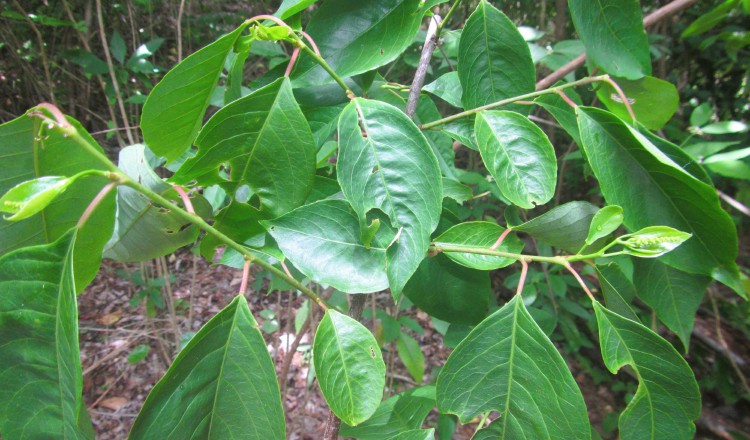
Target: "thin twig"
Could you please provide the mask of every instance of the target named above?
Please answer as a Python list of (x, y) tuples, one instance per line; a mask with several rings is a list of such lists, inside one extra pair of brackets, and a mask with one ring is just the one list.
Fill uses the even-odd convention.
[(708, 295), (711, 302), (715, 320), (717, 336), (718, 341), (725, 351), (730, 354), (726, 357), (730, 362), (742, 385), (746, 394), (750, 395), (750, 387), (745, 376), (731, 355), (731, 350), (723, 336), (721, 325), (721, 317), (719, 311), (717, 302), (713, 294), (713, 288), (708, 288)]
[(239, 291), (239, 295), (245, 295), (247, 290), (247, 286), (249, 277), (249, 271), (251, 263), (250, 259), (246, 259), (244, 263), (243, 268), (241, 283)]
[(84, 212), (79, 219), (77, 226), (78, 229), (82, 228), (87, 221), (96, 209), (106, 197), (118, 184), (118, 182), (111, 182), (106, 185), (100, 191), (90, 203)]
[(435, 15), (430, 18), (430, 22), (420, 59), (410, 89), (405, 112), (409, 118), (413, 118), (416, 111), (421, 92), (429, 65), (433, 55), (438, 38), (438, 29), (442, 22), (440, 15)]
[(565, 266), (568, 271), (574, 276), (579, 284), (592, 301), (596, 301), (596, 300), (592, 293), (587, 286), (584, 281), (578, 273), (572, 266), (569, 262)]

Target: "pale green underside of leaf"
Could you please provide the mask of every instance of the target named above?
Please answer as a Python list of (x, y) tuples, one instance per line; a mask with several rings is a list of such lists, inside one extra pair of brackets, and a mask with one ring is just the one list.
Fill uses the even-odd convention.
[(391, 289), (395, 296), (399, 295), (403, 287), (425, 257), (430, 241), (430, 236), (437, 226), (442, 206), (442, 181), (438, 162), (428, 142), (410, 119), (402, 112), (389, 104), (357, 98), (351, 102), (343, 112), (339, 121), (339, 149), (337, 177), (345, 197), (351, 204), (358, 216), (361, 225), (367, 224), (367, 214), (374, 209), (380, 210), (387, 215), (394, 230), (400, 232), (398, 239), (386, 251), (386, 268)]
[(150, 393), (129, 434), (130, 439), (158, 438), (163, 439), (285, 439), (285, 420), (275, 370), (263, 338), (243, 296), (239, 295), (205, 325), (179, 354), (167, 372)]
[(205, 125), (195, 141), (198, 149), (196, 156), (187, 160), (171, 180), (184, 184), (196, 178), (201, 184), (201, 176), (209, 175), (215, 179), (222, 164), (227, 163), (231, 164), (230, 179), (235, 186), (247, 184), (260, 199), (262, 211), (272, 217), (281, 215), (303, 204), (311, 191), (316, 167), (316, 148), (313, 136), (303, 114), (295, 100), (289, 79), (283, 78), (231, 103), (217, 112)]
[(647, 35), (644, 29), (640, 2), (633, 0), (569, 0), (570, 12), (576, 28), (586, 48), (586, 53), (591, 63), (612, 75), (636, 80), (651, 73), (650, 49)]
[(150, 93), (144, 106), (141, 118), (141, 128), (145, 142), (155, 154), (166, 157), (168, 162), (176, 160), (189, 149), (203, 122), (203, 118), (213, 92), (224, 66), (225, 59), (232, 50), (237, 39), (248, 24), (243, 24), (235, 30), (189, 56), (179, 64), (169, 71)]
[(638, 134), (614, 116), (602, 110), (579, 107), (579, 122), (584, 150), (608, 203), (622, 206), (625, 214), (625, 225), (634, 231), (653, 225), (670, 226), (681, 231), (693, 234), (692, 238), (664, 257), (665, 262), (679, 269), (696, 273), (710, 273), (713, 267), (733, 265), (737, 254), (737, 237), (734, 225), (727, 213), (721, 208), (715, 189), (693, 177), (666, 156), (644, 137)]
[(435, 386), (423, 386), (406, 391), (391, 397), (380, 403), (377, 409), (369, 419), (356, 427), (342, 424), (339, 433), (341, 437), (352, 437), (362, 440), (376, 440), (389, 439), (398, 434), (419, 428), (435, 405)]
[[(465, 109), (474, 108), (504, 99), (529, 93), (535, 91), (535, 69), (529, 48), (517, 28), (504, 14), (487, 2), (482, 0), (469, 18), (462, 32), (459, 46), (457, 71), (463, 91), (462, 103)], [(528, 112), (528, 107), (515, 105), (508, 108), (518, 111)]]
[(357, 425), (368, 419), (377, 409), (380, 403), (385, 382), (385, 365), (377, 342), (369, 330), (353, 319), (329, 308), (322, 320), (315, 335), (313, 348), (315, 369), (322, 393), (331, 410), (337, 416), (346, 424)]
[[(468, 247), (486, 250), (493, 246), (506, 229), (494, 223), (477, 221), (462, 223), (452, 227), (434, 240), (436, 246), (449, 245)], [(481, 270), (492, 270), (506, 267), (515, 262), (513, 259), (486, 255), (466, 253), (446, 252), (446, 256), (457, 263), (470, 268)], [(495, 249), (502, 252), (519, 253), (523, 250), (524, 244), (516, 235), (508, 235), (503, 240), (502, 244)]]
[(700, 393), (691, 369), (685, 361), (669, 343), (643, 325), (622, 317), (608, 310), (595, 301), (594, 306), (599, 328), (601, 349), (604, 362), (613, 374), (626, 365), (631, 365), (639, 380), (639, 386), (635, 395), (619, 418), (620, 437), (624, 440), (692, 439), (695, 432), (695, 425), (691, 422), (699, 417), (701, 409)]
[(514, 112), (504, 111), (485, 111), (477, 115), (475, 123), (476, 138), (483, 162), (494, 178), (504, 197), (519, 207), (530, 209), (546, 203), (553, 197), (557, 180), (557, 163), (554, 148), (542, 130), (524, 116)]
[(503, 421), (496, 438), (532, 438), (536, 439), (585, 438), (590, 431), (586, 407), (582, 395), (565, 362), (554, 346), (528, 313), (520, 296), (515, 296), (511, 301), (481, 323), (457, 346), (440, 372), (437, 382), (437, 404), (441, 413), (456, 414), (464, 424), (482, 413), (492, 410), (498, 411)]
[(0, 260), (0, 362), (0, 430), (6, 439), (27, 438), (93, 439), (93, 433), (82, 397), (82, 373), (78, 342), (78, 322), (73, 264), (74, 234), (71, 230), (54, 243), (23, 248), (4, 255)]
[[(678, 109), (679, 101), (679, 95), (675, 86), (669, 82), (653, 77), (648, 76), (632, 81), (621, 78), (613, 78), (627, 98), (638, 122), (642, 124), (649, 130), (659, 130), (669, 121)], [(614, 88), (608, 83), (603, 83), (596, 94), (612, 113), (625, 120), (630, 120), (628, 108), (623, 104), (622, 99)]]
[(686, 352), (689, 346), (695, 315), (703, 299), (707, 287), (711, 280), (709, 277), (682, 272), (656, 260), (635, 259), (634, 264), (634, 283), (639, 297), (654, 310), (661, 321), (671, 330), (678, 335)]
[[(21, 182), (44, 176), (71, 176), (85, 170), (93, 169), (106, 170), (103, 165), (74, 142), (53, 131), (47, 131), (42, 142), (34, 143), (36, 135), (34, 118), (24, 115), (0, 126), (0, 196)], [(90, 202), (108, 181), (102, 177), (88, 177), (74, 183), (39, 214), (17, 222), (9, 222), (0, 215), (0, 255), (23, 247), (53, 243), (74, 227)], [(81, 230), (80, 236), (76, 241), (74, 256), (74, 267), (77, 292), (81, 292), (97, 273), (101, 262), (101, 251), (111, 234), (114, 221), (114, 194), (105, 198)], [(76, 120), (69, 118), (69, 122), (93, 145), (98, 145)]]
[[(317, 44), (323, 57), (339, 76), (347, 77), (370, 71), (393, 61), (412, 43), (427, 10), (442, 1), (432, 0), (421, 6), (419, 0), (328, 0), (321, 5), (307, 26), (307, 31)], [(292, 76), (295, 87), (301, 87), (331, 82), (330, 76), (309, 57), (303, 56), (293, 71)]]
[[(119, 186), (117, 190), (117, 212), (114, 232), (104, 250), (104, 256), (120, 261), (144, 261), (166, 255), (194, 241), (199, 233), (197, 228), (166, 209), (153, 204), (146, 196), (129, 187)], [(169, 194), (168, 198), (173, 199), (179, 198), (169, 184), (162, 181), (150, 166), (145, 156), (145, 147), (141, 143), (122, 149), (120, 153), (119, 168), (130, 177), (152, 190), (162, 195)], [(191, 199), (196, 207), (205, 201), (200, 195)]]
[(314, 282), (332, 286), (337, 289), (346, 293), (369, 293), (383, 290), (389, 286), (385, 270), (385, 247), (390, 242), (377, 240), (368, 250), (360, 241), (360, 228), (357, 215), (345, 200), (323, 200), (299, 208), (277, 219), (263, 223), (277, 242), (284, 255), (304, 274)]

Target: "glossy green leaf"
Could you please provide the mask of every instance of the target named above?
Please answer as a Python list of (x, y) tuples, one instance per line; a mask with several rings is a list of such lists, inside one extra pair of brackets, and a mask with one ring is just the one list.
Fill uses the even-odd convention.
[(616, 205), (612, 205), (603, 208), (596, 213), (592, 219), (585, 242), (587, 246), (602, 238), (606, 237), (612, 233), (620, 227), (624, 219), (622, 207)]
[[(677, 111), (679, 103), (679, 95), (675, 86), (671, 83), (654, 77), (647, 76), (636, 80), (629, 80), (622, 78), (612, 78), (620, 87), (627, 98), (638, 121), (650, 130), (659, 130), (668, 122)], [(624, 120), (630, 121), (630, 114), (618, 93), (609, 83), (603, 82), (598, 90), (597, 95), (610, 111)]]
[(674, 348), (666, 341), (643, 325), (617, 315), (594, 300), (595, 313), (597, 318), (602, 356), (607, 367), (613, 374), (626, 365), (631, 366), (639, 381), (639, 386), (634, 397), (619, 417), (620, 438), (624, 440), (663, 439), (691, 439), (695, 433), (695, 427), (692, 421), (699, 417), (701, 410), (700, 392), (690, 367)]
[[(489, 249), (494, 245), (506, 229), (494, 223), (486, 222), (467, 222), (453, 226), (434, 240), (436, 246), (447, 245), (479, 249)], [(446, 256), (456, 262), (469, 268), (484, 270), (490, 270), (502, 268), (511, 265), (517, 260), (501, 257), (469, 253), (445, 252)], [(496, 248), (497, 251), (513, 253), (520, 253), (524, 247), (524, 243), (514, 235), (507, 235), (500, 246)]]
[(440, 412), (455, 414), (465, 423), (482, 413), (493, 410), (498, 411), (503, 422), (496, 438), (527, 438), (542, 439), (587, 437), (590, 430), (586, 408), (582, 395), (565, 362), (554, 346), (528, 313), (520, 296), (515, 296), (512, 300), (473, 329), (469, 335), (457, 346), (441, 370), (437, 380), (437, 402)]
[(222, 72), (226, 58), (232, 50), (237, 40), (248, 24), (243, 24), (235, 30), (189, 56), (167, 73), (151, 92), (143, 108), (141, 119), (141, 128), (145, 142), (155, 154), (166, 157), (169, 163), (182, 156), (190, 147), (203, 123), (203, 118), (212, 94)]
[(452, 71), (441, 76), (431, 83), (424, 86), (423, 91), (428, 92), (440, 98), (456, 108), (463, 108), (461, 101), (463, 92), (458, 72)]
[(713, 162), (705, 166), (712, 172), (722, 176), (737, 179), (743, 179), (750, 180), (750, 165), (743, 161), (737, 160), (728, 160), (724, 161)]
[(638, 129), (648, 140), (675, 163), (691, 175), (709, 186), (713, 185), (712, 181), (705, 169), (689, 154), (682, 148), (658, 136), (651, 131)]
[(698, 127), (706, 125), (710, 121), (714, 114), (714, 110), (712, 105), (708, 102), (704, 102), (696, 107), (692, 112), (690, 116), (690, 122), (691, 126)]
[(330, 308), (321, 321), (315, 335), (313, 349), (315, 370), (323, 396), (334, 414), (347, 424), (357, 425), (370, 418), (379, 406), (385, 384), (385, 366), (380, 349), (374, 337), (367, 328), (355, 320)]
[(276, 16), (284, 20), (303, 11), (311, 5), (317, 1), (315, 0), (283, 0), (279, 8), (274, 14)]
[[(534, 102), (542, 107), (549, 112), (578, 145), (580, 145), (580, 134), (578, 126), (577, 117), (574, 109), (560, 96), (554, 93), (539, 96)], [(582, 105), (582, 101), (579, 95), (571, 87), (562, 92), (578, 105)]]
[[(53, 130), (44, 130), (40, 120), (24, 115), (0, 126), (0, 196), (18, 184), (45, 176), (59, 176), (70, 177), (90, 169), (105, 170), (104, 166), (72, 140)], [(0, 255), (22, 247), (53, 243), (74, 227), (89, 204), (109, 181), (104, 177), (92, 176), (71, 184), (68, 190), (56, 197), (41, 213), (19, 221), (11, 222), (0, 216)], [(81, 292), (86, 285), (92, 281), (99, 269), (102, 248), (111, 236), (115, 211), (115, 195), (110, 193), (102, 202), (83, 227), (75, 244), (74, 261), (76, 292)], [(94, 145), (99, 145), (76, 120), (67, 119), (84, 138)]]
[(644, 258), (656, 258), (672, 251), (692, 237), (692, 235), (667, 226), (651, 226), (642, 229), (634, 233), (619, 237), (616, 241), (624, 247), (623, 252), (633, 256)]
[(603, 265), (597, 265), (596, 268), (599, 280), (600, 288), (607, 308), (620, 315), (636, 322), (641, 322), (632, 306), (632, 302), (636, 296), (636, 288), (623, 272), (619, 265), (613, 262)]
[(10, 213), (12, 216), (4, 216), (7, 221), (16, 221), (24, 219), (36, 214), (43, 210), (72, 183), (71, 179), (65, 177), (55, 176), (46, 176), (21, 183), (13, 187), (0, 198), (0, 212)]
[(711, 279), (705, 276), (689, 274), (675, 269), (656, 260), (649, 260), (637, 259), (634, 263), (634, 270), (633, 279), (640, 298), (655, 311), (660, 320), (671, 330), (680, 337), (686, 352), (689, 346), (690, 338), (693, 327), (695, 315), (701, 303), (708, 285)]
[(649, 43), (643, 24), (643, 16), (640, 3), (633, 0), (598, 0), (594, 2), (587, 0), (569, 0), (570, 12), (577, 31), (585, 46), (588, 59), (594, 65), (602, 68), (605, 72), (615, 76), (635, 80), (651, 74), (651, 64)]
[(4, 438), (70, 438), (75, 439), (94, 438), (82, 396), (82, 372), (78, 340), (78, 322), (73, 264), (75, 232), (70, 231), (53, 243), (19, 249), (0, 257), (0, 360), (0, 430)]
[[(144, 261), (168, 254), (194, 241), (198, 237), (199, 229), (173, 213), (167, 208), (154, 205), (148, 197), (129, 187), (119, 186), (117, 190), (117, 214), (115, 228), (111, 238), (104, 248), (104, 256), (120, 261)], [(144, 145), (138, 144), (122, 149), (120, 153), (119, 168), (130, 177), (152, 190), (173, 200), (179, 200), (179, 195), (153, 171), (146, 158)], [(207, 203), (200, 195), (190, 199), (196, 209), (206, 207)]]
[(633, 231), (653, 225), (665, 225), (692, 234), (693, 238), (676, 250), (666, 255), (664, 261), (676, 268), (691, 272), (708, 274), (716, 266), (733, 264), (737, 254), (737, 240), (734, 225), (728, 215), (720, 206), (715, 189), (691, 176), (659, 150), (649, 141), (614, 116), (604, 111), (591, 108), (579, 108), (579, 124), (581, 128), (583, 147), (608, 203), (622, 206), (625, 213), (625, 225)]
[(304, 116), (294, 98), (289, 80), (284, 77), (228, 105), (216, 113), (205, 125), (195, 142), (199, 149), (195, 157), (188, 159), (171, 179), (178, 183), (186, 183), (195, 178), (201, 183), (201, 177), (209, 173), (215, 176), (223, 163), (228, 162), (231, 166), (230, 181), (237, 186), (247, 184), (260, 199), (261, 211), (272, 217), (281, 215), (303, 204), (311, 191), (316, 167), (316, 146), (311, 132)]
[(377, 440), (390, 439), (399, 434), (420, 428), (424, 421), (435, 405), (435, 386), (424, 386), (422, 387), (414, 388), (393, 396), (380, 403), (374, 414), (366, 421), (354, 428), (345, 424), (341, 424), (340, 437), (351, 437), (363, 440)]
[[(481, 0), (467, 21), (461, 35), (459, 46), (457, 71), (463, 92), (462, 102), (465, 109), (474, 108), (504, 99), (529, 93), (535, 91), (535, 68), (528, 45), (511, 20), (487, 1)], [(528, 114), (528, 107), (513, 105), (507, 108)]]
[(368, 249), (361, 243), (359, 222), (356, 214), (345, 200), (323, 200), (297, 209), (277, 219), (263, 223), (274, 238), (285, 256), (306, 276), (315, 282), (330, 285), (345, 293), (367, 293), (379, 291), (387, 288), (388, 282), (385, 270), (386, 248), (389, 238), (382, 240), (377, 236), (375, 243)]
[(150, 438), (171, 439), (199, 438), (208, 439), (243, 438), (285, 439), (285, 420), (275, 370), (257, 323), (251, 314), (244, 296), (239, 295), (220, 312), (210, 319), (180, 352), (164, 376), (151, 390), (128, 436), (132, 439)]
[(546, 135), (539, 127), (522, 115), (508, 111), (486, 111), (476, 115), (475, 132), (482, 159), (500, 189), (503, 196), (517, 206), (528, 209), (547, 203), (553, 197), (557, 180), (557, 162), (554, 149)]
[(386, 253), (386, 266), (391, 292), (397, 297), (426, 254), (430, 241), (430, 236), (437, 226), (442, 208), (442, 181), (437, 160), (428, 142), (410, 119), (402, 112), (389, 104), (362, 99), (355, 99), (344, 109), (339, 122), (339, 148), (337, 177), (346, 198), (351, 204), (359, 218), (361, 229), (367, 224), (367, 213), (374, 209), (378, 209), (387, 215), (394, 230), (398, 231)]
[(397, 344), (397, 350), (399, 357), (403, 362), (412, 378), (419, 384), (421, 384), (425, 373), (425, 359), (418, 342), (411, 336), (403, 331), (399, 333)]
[[(339, 0), (328, 0), (321, 5), (307, 26), (307, 32), (316, 42), (323, 57), (337, 74), (342, 77), (348, 77), (367, 72), (389, 63), (398, 57), (412, 42), (421, 24), (424, 14), (439, 1), (420, 2), (420, 0), (365, 0), (361, 1)], [(308, 86), (332, 81), (328, 74), (309, 57), (301, 57), (291, 76), (296, 87)]]
[(403, 293), (418, 307), (432, 316), (447, 322), (471, 325), (478, 323), (487, 315), (490, 292), (490, 280), (487, 272), (470, 269), (458, 265), (442, 255), (424, 260), (404, 288)]
[(558, 206), (539, 216), (521, 224), (519, 219), (509, 219), (509, 210), (506, 210), (506, 219), (513, 230), (528, 233), (543, 242), (557, 248), (573, 253), (577, 252), (584, 244), (590, 228), (591, 220), (600, 209), (590, 203), (581, 201), (575, 201)]
[(731, 161), (741, 160), (750, 157), (750, 147), (740, 149), (722, 153), (715, 154), (711, 156), (704, 159), (703, 162), (705, 164), (710, 164)]

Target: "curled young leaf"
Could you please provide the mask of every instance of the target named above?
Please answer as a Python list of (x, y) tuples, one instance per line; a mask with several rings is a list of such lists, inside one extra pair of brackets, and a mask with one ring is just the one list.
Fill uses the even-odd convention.
[(618, 238), (617, 242), (625, 247), (625, 252), (630, 255), (645, 258), (655, 258), (665, 254), (675, 249), (693, 235), (667, 226), (653, 226), (642, 229), (635, 233), (626, 235)]
[(596, 213), (592, 219), (588, 234), (585, 243), (587, 247), (597, 240), (607, 236), (616, 230), (624, 221), (623, 210), (620, 206), (612, 205), (603, 208)]
[(5, 216), (5, 219), (11, 221), (18, 221), (29, 217), (41, 211), (45, 208), (73, 182), (73, 179), (59, 176), (46, 176), (23, 182), (10, 189), (7, 193), (0, 198), (0, 212), (10, 213), (12, 216)]

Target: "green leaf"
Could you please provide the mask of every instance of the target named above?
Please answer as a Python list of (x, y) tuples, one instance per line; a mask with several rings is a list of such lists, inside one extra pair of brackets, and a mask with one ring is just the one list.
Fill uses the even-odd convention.
[(474, 130), (475, 122), (475, 118), (463, 118), (444, 125), (441, 130), (453, 139), (461, 143), (472, 150), (479, 151), (479, 149)]
[(123, 64), (125, 57), (127, 49), (125, 43), (121, 34), (117, 31), (115, 31), (112, 36), (110, 42), (110, 49), (113, 57), (121, 64)]
[(263, 338), (243, 296), (239, 295), (220, 312), (208, 321), (179, 354), (166, 373), (149, 394), (129, 434), (130, 439), (150, 438), (173, 439), (197, 438), (210, 439), (243, 438), (285, 439), (285, 422), (280, 393), (273, 364)]
[[(367, 72), (392, 62), (412, 43), (426, 12), (439, 1), (432, 0), (423, 4), (418, 0), (365, 0), (361, 1), (339, 0), (328, 0), (321, 5), (307, 26), (307, 32), (316, 42), (321, 53), (332, 69), (341, 77), (348, 77)], [(309, 57), (302, 56), (291, 75), (296, 88), (324, 83), (332, 81), (328, 74)]]
[(145, 142), (155, 154), (166, 157), (168, 162), (178, 159), (190, 148), (203, 122), (203, 118), (213, 92), (223, 69), (225, 60), (234, 47), (235, 43), (248, 24), (244, 23), (235, 30), (189, 56), (167, 73), (151, 92), (143, 108), (141, 119), (141, 128)]
[(195, 179), (202, 183), (201, 177), (209, 173), (215, 176), (223, 163), (230, 162), (230, 181), (238, 186), (246, 184), (260, 197), (262, 211), (272, 217), (281, 215), (303, 204), (311, 191), (316, 167), (316, 149), (313, 137), (305, 118), (294, 98), (289, 80), (284, 77), (228, 105), (216, 113), (203, 128), (195, 142), (199, 149), (197, 155), (187, 160), (171, 180), (180, 183), (185, 183)]
[(643, 24), (643, 18), (640, 3), (632, 0), (598, 0), (594, 2), (587, 0), (569, 0), (570, 12), (577, 31), (585, 46), (588, 59), (594, 65), (602, 68), (605, 72), (615, 76), (635, 80), (651, 74), (650, 45)]
[(284, 20), (303, 11), (311, 5), (317, 1), (315, 0), (283, 0), (279, 8), (274, 14), (276, 16)]
[(728, 160), (724, 161), (714, 162), (705, 165), (709, 170), (719, 175), (726, 177), (737, 179), (743, 179), (750, 180), (750, 165), (743, 161), (737, 160)]
[(370, 418), (379, 406), (385, 384), (385, 366), (379, 346), (370, 331), (355, 320), (329, 308), (316, 330), (313, 348), (315, 369), (322, 393), (332, 412), (346, 424), (357, 425)]
[[(31, 117), (27, 114), (0, 126), (0, 196), (22, 182), (46, 176), (58, 176), (71, 177), (85, 170), (107, 170), (102, 163), (84, 150), (71, 139), (60, 134), (54, 130), (46, 130), (38, 119)], [(9, 222), (0, 216), (0, 255), (24, 247), (55, 242), (75, 226), (91, 201), (108, 182), (105, 177), (93, 176), (71, 183), (69, 190), (57, 196), (40, 214), (15, 222)], [(76, 291), (81, 292), (85, 286), (93, 280), (100, 267), (102, 248), (111, 236), (115, 211), (115, 195), (110, 193), (102, 202), (80, 231), (79, 237), (75, 242), (74, 263)], [(83, 137), (101, 151), (96, 142), (77, 121), (69, 117), (68, 120)]]
[(589, 246), (596, 241), (609, 235), (619, 228), (622, 223), (624, 218), (623, 214), (623, 210), (620, 206), (612, 205), (603, 208), (595, 214), (591, 221), (588, 234), (585, 241), (586, 246)]
[(620, 438), (624, 440), (661, 439), (692, 439), (696, 428), (692, 422), (699, 417), (701, 409), (701, 399), (698, 387), (690, 367), (674, 348), (666, 341), (643, 325), (622, 317), (607, 309), (594, 300), (594, 308), (598, 324), (602, 355), (607, 368), (614, 374), (625, 365), (630, 365), (638, 378), (639, 386), (633, 398), (619, 417)]
[(444, 74), (431, 83), (424, 86), (423, 91), (428, 92), (440, 98), (456, 108), (463, 108), (461, 101), (463, 92), (458, 72), (454, 71)]
[[(482, 0), (467, 21), (461, 35), (459, 46), (457, 71), (463, 91), (462, 103), (465, 109), (474, 108), (504, 99), (529, 93), (535, 91), (535, 68), (528, 45), (511, 20), (487, 1)], [(507, 108), (528, 114), (528, 107), (514, 105)]]
[(713, 185), (712, 181), (705, 169), (689, 154), (682, 148), (666, 140), (647, 130), (638, 130), (643, 134), (651, 143), (689, 174), (710, 186)]
[(750, 130), (750, 125), (740, 121), (723, 121), (710, 124), (701, 128), (701, 131), (706, 134), (713, 135), (719, 135), (743, 133)]
[(557, 178), (557, 162), (554, 149), (547, 137), (541, 129), (522, 115), (508, 111), (485, 111), (477, 115), (475, 123), (475, 132), (482, 159), (500, 189), (503, 196), (519, 207), (530, 209), (548, 202), (554, 195)]
[[(638, 121), (650, 130), (659, 130), (668, 122), (677, 111), (679, 103), (679, 95), (675, 86), (671, 83), (654, 77), (647, 76), (636, 80), (628, 80), (624, 78), (612, 78), (620, 87), (627, 98)], [(611, 112), (626, 121), (630, 121), (630, 114), (618, 93), (608, 82), (603, 82), (598, 90), (597, 95)]]
[(451, 198), (460, 204), (470, 200), (473, 196), (473, 192), (472, 188), (454, 180), (446, 178), (442, 178), (443, 188), (443, 198)]
[(735, 142), (699, 142), (688, 145), (683, 148), (685, 152), (689, 154), (693, 159), (698, 160), (715, 154), (738, 144)]
[(435, 405), (435, 386), (424, 386), (411, 389), (391, 397), (381, 403), (371, 417), (366, 421), (354, 428), (345, 424), (341, 424), (340, 437), (351, 437), (363, 440), (375, 440), (390, 439), (401, 433), (410, 431), (421, 427), (425, 419)]
[(58, 196), (68, 188), (72, 180), (65, 177), (55, 176), (45, 176), (39, 178), (27, 181), (19, 184), (12, 188), (0, 198), (0, 212), (12, 213), (11, 217), (3, 216), (7, 221), (18, 221), (33, 216), (46, 208)]
[(150, 346), (142, 344), (137, 346), (131, 351), (127, 357), (128, 363), (132, 364), (136, 364), (144, 360), (148, 355), (150, 350)]
[(330, 285), (344, 293), (365, 293), (376, 292), (387, 288), (388, 282), (385, 270), (385, 257), (388, 238), (383, 242), (380, 237), (376, 237), (375, 244), (368, 249), (360, 242), (359, 222), (356, 214), (345, 200), (323, 200), (299, 208), (275, 220), (262, 222), (276, 241), (284, 254), (302, 273), (316, 283)]
[(397, 297), (410, 277), (417, 269), (429, 247), (430, 235), (437, 227), (442, 207), (442, 181), (437, 160), (428, 142), (410, 119), (397, 108), (385, 103), (356, 98), (344, 109), (339, 122), (339, 148), (337, 177), (343, 192), (359, 217), (361, 230), (367, 223), (367, 213), (374, 209), (378, 209), (387, 215), (394, 230), (398, 231), (386, 253), (386, 268), (392, 293)]
[(702, 301), (707, 287), (711, 280), (709, 277), (689, 274), (675, 269), (658, 261), (638, 259), (634, 262), (634, 270), (633, 279), (640, 298), (655, 311), (660, 320), (671, 330), (680, 337), (686, 352), (689, 347), (690, 337), (693, 327), (695, 315)]
[[(538, 97), (534, 102), (542, 107), (550, 113), (578, 145), (580, 145), (580, 133), (578, 127), (577, 117), (575, 111), (562, 97), (555, 93), (550, 93)], [(582, 101), (579, 95), (571, 87), (562, 92), (578, 105), (582, 105)]]
[(480, 414), (493, 410), (500, 412), (502, 422), (496, 438), (528, 438), (541, 439), (564, 438), (581, 438), (590, 432), (586, 407), (582, 395), (565, 362), (554, 346), (528, 313), (520, 296), (515, 296), (512, 300), (476, 327), (455, 349), (440, 372), (437, 381), (437, 401), (440, 412), (456, 414), (464, 424)]
[(614, 261), (606, 265), (597, 265), (596, 268), (599, 280), (600, 286), (607, 308), (626, 318), (637, 322), (641, 322), (631, 305), (636, 295), (636, 289), (632, 282), (628, 279), (619, 266)]
[[(434, 240), (436, 246), (447, 245), (481, 249), (488, 249), (494, 245), (506, 229), (494, 223), (486, 222), (467, 222), (453, 226)], [(469, 268), (484, 270), (492, 270), (506, 267), (514, 263), (515, 259), (469, 253), (445, 252), (446, 256), (456, 262)], [(524, 243), (514, 235), (508, 235), (496, 250), (511, 253), (520, 253), (524, 247)]]
[(684, 38), (700, 35), (712, 29), (724, 20), (737, 5), (739, 4), (740, 0), (725, 0), (723, 3), (700, 16), (687, 27), (682, 33), (681, 37)]
[(490, 281), (488, 272), (468, 269), (452, 262), (442, 255), (424, 260), (404, 288), (403, 293), (418, 307), (432, 316), (448, 322), (471, 325), (478, 323), (487, 315), (490, 292)]
[(53, 243), (19, 249), (0, 257), (0, 371), (0, 430), (5, 438), (94, 438), (82, 396), (82, 375), (78, 339), (78, 322), (73, 263), (75, 232), (70, 231)]
[(397, 342), (397, 350), (399, 357), (403, 362), (412, 378), (419, 384), (421, 384), (424, 376), (425, 368), (425, 359), (418, 342), (407, 333), (400, 331)]
[[(551, 246), (573, 253), (577, 252), (584, 244), (593, 218), (600, 209), (590, 203), (581, 201), (574, 201), (559, 206), (527, 222), (520, 223), (520, 219), (509, 219), (508, 224), (513, 230), (524, 232)], [(513, 211), (506, 210), (506, 220)]]
[(430, 429), (419, 429), (407, 431), (399, 434), (389, 439), (391, 440), (435, 440), (435, 432), (434, 427)]
[(696, 127), (704, 126), (710, 121), (714, 114), (714, 110), (712, 105), (708, 102), (704, 102), (696, 107), (692, 112), (690, 116), (690, 125)]
[[(198, 237), (199, 229), (173, 213), (167, 208), (154, 205), (148, 197), (129, 187), (119, 186), (117, 190), (117, 218), (114, 231), (104, 250), (104, 256), (120, 261), (144, 261), (168, 254), (183, 246), (193, 242)], [(179, 195), (153, 171), (145, 155), (145, 147), (141, 143), (124, 148), (120, 152), (119, 168), (132, 179), (139, 182), (154, 191), (173, 200), (179, 200)], [(199, 195), (190, 199), (196, 209), (202, 208), (210, 209), (204, 199)]]
[(727, 213), (720, 207), (718, 197), (715, 189), (691, 176), (659, 150), (648, 140), (614, 116), (604, 111), (592, 108), (579, 108), (579, 121), (584, 149), (588, 160), (599, 182), (606, 201), (623, 207), (625, 214), (625, 225), (633, 231), (653, 225), (666, 225), (692, 234), (693, 238), (678, 249), (664, 257), (664, 261), (676, 268), (690, 272), (708, 274), (715, 266), (732, 265), (737, 255), (737, 240), (734, 225)]

